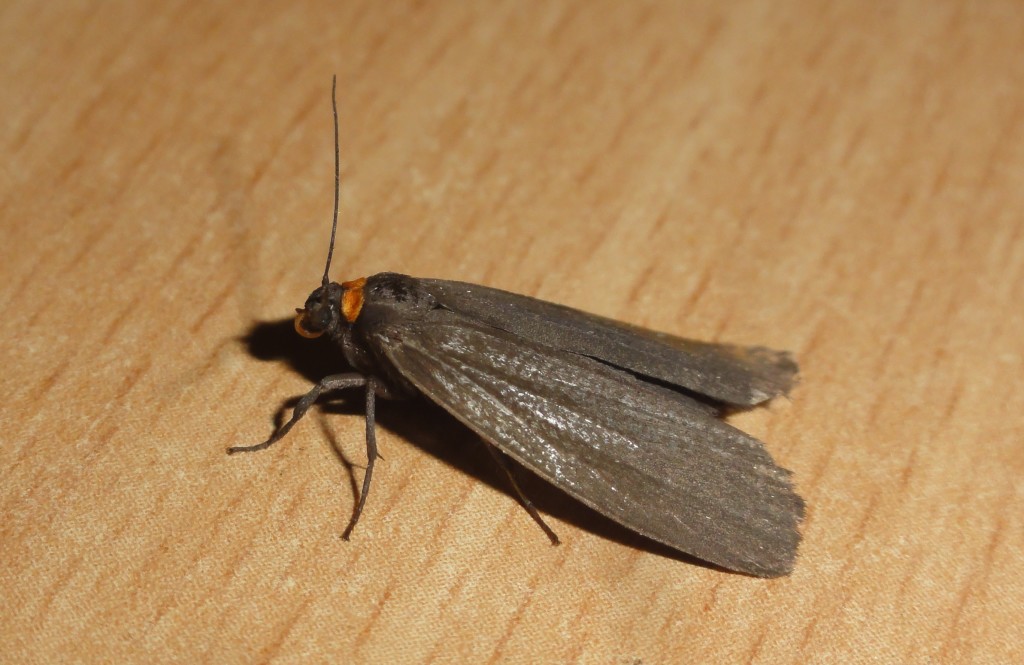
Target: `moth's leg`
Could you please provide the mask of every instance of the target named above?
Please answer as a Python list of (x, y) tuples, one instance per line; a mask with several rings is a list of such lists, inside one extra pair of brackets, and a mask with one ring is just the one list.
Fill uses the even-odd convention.
[(282, 439), (324, 392), (345, 389), (369, 384), (371, 380), (361, 375), (353, 373), (326, 376), (311, 390), (298, 401), (289, 420), (268, 439), (262, 443), (249, 446), (235, 446), (227, 449), (228, 454), (243, 452), (251, 452), (265, 449)]
[(484, 443), (486, 448), (490, 453), (492, 457), (505, 473), (511, 485), (515, 491), (521, 504), (549, 538), (554, 546), (560, 544), (560, 540), (553, 530), (546, 524), (533, 504), (524, 494), (514, 476), (512, 470), (505, 459), (504, 454), (489, 442), (485, 440), (481, 439)]
[(359, 499), (355, 510), (349, 524), (342, 535), (343, 539), (348, 540), (363, 510), (369, 491), (375, 461), (378, 456), (375, 435), (375, 403), (376, 391), (381, 388), (381, 384), (372, 378), (366, 378), (366, 435), (367, 463)]

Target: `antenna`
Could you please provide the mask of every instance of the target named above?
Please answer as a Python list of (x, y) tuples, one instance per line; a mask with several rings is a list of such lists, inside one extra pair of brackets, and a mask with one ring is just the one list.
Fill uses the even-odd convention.
[(325, 287), (329, 285), (329, 271), (334, 249), (339, 210), (340, 184), (340, 158), (339, 135), (339, 127), (336, 94), (336, 75), (332, 75), (332, 102), (334, 125), (335, 151), (335, 182), (334, 203), (333, 220), (329, 248), (325, 269), (322, 281), (322, 286)]

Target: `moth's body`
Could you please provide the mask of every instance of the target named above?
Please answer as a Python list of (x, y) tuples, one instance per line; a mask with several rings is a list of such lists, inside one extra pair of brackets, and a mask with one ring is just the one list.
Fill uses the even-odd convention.
[(789, 573), (796, 553), (804, 502), (792, 491), (788, 472), (775, 465), (761, 443), (718, 419), (718, 405), (748, 407), (789, 390), (797, 369), (788, 354), (765, 349), (695, 342), (631, 326), (555, 304), (478, 285), (383, 273), (341, 284), (332, 283), (314, 290), (296, 318), (296, 329), (305, 336), (329, 335), (361, 378), (344, 375), (323, 386), (330, 389), (364, 385), (381, 397), (406, 398), (422, 395), (440, 405), (495, 447), (583, 502), (641, 534), (724, 567), (765, 577)]

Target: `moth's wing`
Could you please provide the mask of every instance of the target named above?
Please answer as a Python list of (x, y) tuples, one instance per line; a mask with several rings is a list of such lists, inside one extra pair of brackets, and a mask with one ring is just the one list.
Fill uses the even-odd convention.
[(741, 406), (751, 406), (788, 392), (795, 383), (798, 367), (789, 353), (760, 347), (748, 347), (695, 341), (645, 329), (534, 298), (474, 284), (432, 279), (420, 279), (421, 285), (446, 308), (539, 343), (595, 358), (609, 364), (699, 393), (718, 401)]
[(592, 359), (534, 343), (444, 309), (437, 309), (420, 322), (381, 323), (368, 333), (374, 347), (412, 384), (474, 431), (531, 470), (589, 506), (640, 534), (725, 568), (767, 577), (790, 573), (800, 537), (797, 526), (803, 516), (803, 502), (793, 491), (789, 472), (777, 466), (759, 441), (716, 419), (685, 396)]

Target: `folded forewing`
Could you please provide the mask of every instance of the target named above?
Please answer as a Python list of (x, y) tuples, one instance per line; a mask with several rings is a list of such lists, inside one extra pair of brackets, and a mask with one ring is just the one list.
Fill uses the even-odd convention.
[(607, 363), (697, 392), (719, 401), (742, 406), (753, 405), (789, 391), (795, 381), (798, 367), (788, 353), (760, 347), (748, 347), (695, 341), (652, 331), (534, 298), (474, 284), (423, 278), (420, 283), (442, 304), (449, 309), (536, 342), (599, 359)]
[(723, 567), (762, 576), (783, 575), (791, 570), (800, 536), (797, 529), (804, 503), (793, 491), (787, 471), (776, 465), (759, 441), (718, 420), (687, 397), (586, 357), (540, 345), (446, 310), (436, 310), (424, 321), (379, 326), (373, 333), (375, 344), (400, 373), (423, 393), (504, 452), (582, 502), (643, 535)]

